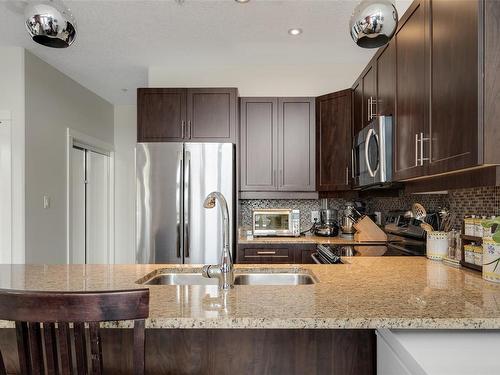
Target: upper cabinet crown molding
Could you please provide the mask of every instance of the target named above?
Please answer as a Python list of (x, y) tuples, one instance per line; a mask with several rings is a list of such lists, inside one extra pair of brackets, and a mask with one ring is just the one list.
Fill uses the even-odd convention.
[(314, 121), (315, 107), (315, 98), (268, 98), (248, 97), (240, 99), (240, 166), (240, 190), (244, 192), (315, 192), (315, 125)]
[(137, 121), (139, 142), (228, 142), (237, 143), (237, 88), (138, 88), (138, 116)]

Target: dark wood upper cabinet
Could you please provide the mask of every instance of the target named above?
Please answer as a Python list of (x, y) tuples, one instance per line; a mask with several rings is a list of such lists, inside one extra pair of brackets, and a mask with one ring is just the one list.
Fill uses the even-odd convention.
[(237, 90), (229, 88), (200, 88), (198, 89), (188, 89), (187, 94), (187, 121), (186, 136), (190, 141), (197, 142), (205, 142), (209, 141), (218, 142), (229, 142), (236, 143), (237, 119)]
[(395, 112), (396, 73), (396, 43), (393, 41), (388, 44), (376, 58), (377, 86), (377, 92), (376, 96), (377, 100), (376, 105), (376, 111), (377, 115), (390, 116), (394, 116)]
[(198, 89), (146, 88), (139, 88), (138, 93), (138, 114), (137, 125), (139, 142), (228, 142), (237, 143), (237, 88), (202, 88)]
[(428, 148), (424, 139), (428, 138), (429, 103), (428, 96), (428, 80), (429, 38), (427, 8), (428, 2), (424, 0), (413, 2), (407, 17), (395, 35), (396, 47), (396, 90), (394, 144), (394, 175), (396, 180), (418, 177), (425, 175), (425, 165), (421, 159), (422, 155), (426, 155)]
[(246, 192), (260, 192), (264, 191), (273, 192), (308, 192), (315, 191), (314, 169), (315, 165), (315, 140), (314, 133), (315, 125), (314, 121), (315, 105), (314, 98), (250, 98), (241, 98), (240, 105), (241, 116), (240, 125), (240, 190)]
[(357, 134), (364, 126), (364, 115), (366, 111), (366, 106), (363, 105), (363, 85), (361, 77), (353, 86), (353, 111), (352, 118), (353, 116), (352, 125), (352, 132), (353, 136)]
[(349, 89), (316, 98), (316, 186), (318, 191), (331, 191), (346, 190), (350, 189), (351, 179), (351, 153), (352, 145), (351, 114), (353, 91)]
[(428, 163), (428, 174), (436, 174), (471, 167), (478, 164), (478, 30), (478, 14), (479, 2), (475, 1), (452, 0), (442, 1), (431, 1), (431, 21), (432, 33), (431, 56), (431, 70), (432, 74), (431, 89), (430, 153), (425, 156), (430, 157)]
[(240, 105), (241, 126), (240, 135), (240, 191), (270, 191), (277, 190), (278, 186), (277, 181), (277, 157), (278, 153), (277, 148), (278, 126), (278, 102), (277, 98), (241, 98)]
[(278, 189), (284, 191), (315, 191), (315, 98), (278, 98), (278, 105)]
[(137, 111), (137, 132), (138, 142), (173, 141), (182, 141), (184, 138), (186, 119), (186, 89), (139, 88), (137, 95), (138, 106)]

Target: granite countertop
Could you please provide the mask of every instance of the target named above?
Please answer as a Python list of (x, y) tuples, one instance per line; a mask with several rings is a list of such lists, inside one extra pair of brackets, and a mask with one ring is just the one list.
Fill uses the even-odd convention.
[(328, 244), (335, 245), (333, 244), (345, 245), (370, 244), (385, 243), (385, 241), (365, 241), (361, 242), (339, 236), (335, 237), (325, 237), (313, 235), (311, 236), (305, 236), (303, 235), (299, 237), (255, 237), (252, 239), (248, 239), (245, 237), (240, 237), (237, 244), (302, 244), (306, 243), (317, 244)]
[[(237, 286), (227, 293), (220, 292), (215, 285), (201, 286), (150, 286), (150, 317), (147, 321), (148, 328), (397, 328), (479, 328), (500, 329), (500, 285), (484, 281), (479, 273), (470, 270), (456, 269), (422, 257), (356, 257), (343, 259), (347, 264), (329, 265), (236, 265), (236, 272), (254, 268), (265, 268), (273, 272), (282, 269), (295, 270), (299, 269), (312, 274), (319, 282), (313, 285), (289, 286)], [(200, 271), (200, 266), (174, 265), (0, 265), (0, 289), (52, 291), (56, 290), (89, 291), (138, 288), (143, 287), (135, 282), (149, 273), (164, 269), (183, 272)], [(106, 324), (112, 327), (129, 327), (130, 322)], [(11, 322), (0, 321), (0, 328), (13, 327)]]

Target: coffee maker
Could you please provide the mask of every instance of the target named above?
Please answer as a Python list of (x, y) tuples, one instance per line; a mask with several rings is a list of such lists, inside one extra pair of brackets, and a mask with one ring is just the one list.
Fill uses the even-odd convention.
[(338, 236), (339, 232), (338, 217), (338, 211), (334, 209), (328, 209), (327, 199), (322, 199), (321, 205), (322, 207), (320, 211), (320, 224), (315, 226), (314, 231), (315, 235), (330, 237)]

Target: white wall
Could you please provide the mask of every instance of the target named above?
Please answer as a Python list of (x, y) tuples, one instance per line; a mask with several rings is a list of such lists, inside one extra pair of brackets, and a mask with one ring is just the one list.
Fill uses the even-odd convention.
[(135, 146), (137, 138), (136, 121), (136, 106), (115, 106), (114, 119), (115, 172), (115, 263), (119, 263), (126, 264), (135, 263), (135, 190)]
[[(66, 244), (66, 224), (67, 208), (66, 187), (67, 183), (66, 170), (67, 157), (66, 153), (67, 127), (112, 145), (114, 138), (114, 110), (113, 105), (93, 93), (29, 52), (25, 52), (26, 115), (26, 263), (67, 263)], [(50, 196), (50, 208), (43, 209), (43, 195)]]
[(0, 110), (10, 112), (11, 116), (11, 163), (12, 177), (11, 181), (12, 201), (12, 212), (1, 214), (11, 218), (11, 229), (12, 249), (0, 249), (3, 253), (11, 251), (12, 256), (10, 260), (13, 263), (24, 263), (25, 257), (25, 230), (24, 217), (25, 211), (24, 196), (25, 190), (24, 186), (25, 154), (25, 141), (24, 137), (25, 129), (25, 124), (24, 57), (24, 49), (17, 47), (0, 47)]
[(187, 65), (177, 66), (150, 67), (148, 74), (149, 87), (238, 87), (240, 96), (317, 96), (344, 89), (350, 88), (354, 81), (366, 65), (366, 63), (358, 64), (310, 64), (296, 65), (292, 64), (286, 65), (237, 65), (225, 66), (219, 65), (215, 66), (200, 64), (193, 66)]

